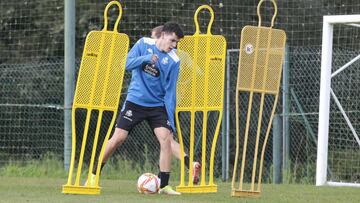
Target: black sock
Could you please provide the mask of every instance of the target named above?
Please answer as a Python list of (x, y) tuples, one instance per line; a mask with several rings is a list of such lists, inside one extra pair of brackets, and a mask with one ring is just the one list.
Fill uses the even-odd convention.
[(160, 172), (160, 180), (161, 178), (160, 188), (163, 188), (168, 185), (170, 174), (170, 172)]
[(189, 159), (188, 155), (185, 155), (184, 158), (185, 165), (187, 168), (188, 170), (189, 168)]
[[(96, 175), (94, 174), (96, 174), (97, 164), (94, 164), (92, 172), (92, 174)], [(100, 175), (103, 168), (105, 165), (105, 163), (101, 163), (100, 171)]]

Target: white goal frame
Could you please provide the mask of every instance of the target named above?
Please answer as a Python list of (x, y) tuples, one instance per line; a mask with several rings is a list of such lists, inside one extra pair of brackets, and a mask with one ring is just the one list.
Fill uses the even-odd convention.
[(360, 183), (353, 183), (333, 182), (327, 181), (327, 172), (328, 150), (329, 117), (330, 103), (330, 94), (332, 95), (336, 104), (339, 108), (352, 133), (359, 145), (359, 151), (360, 149), (360, 140), (349, 119), (342, 108), (340, 103), (331, 88), (331, 78), (338, 74), (360, 58), (360, 54), (333, 73), (331, 73), (332, 67), (332, 56), (333, 34), (333, 25), (336, 24), (347, 24), (345, 25), (360, 27), (360, 15), (333, 15), (331, 16), (323, 16), (323, 26), (322, 45), (321, 68), (320, 96), (319, 107), (318, 139), (317, 154), (316, 177), (316, 186), (328, 185), (331, 186), (351, 186), (360, 187)]

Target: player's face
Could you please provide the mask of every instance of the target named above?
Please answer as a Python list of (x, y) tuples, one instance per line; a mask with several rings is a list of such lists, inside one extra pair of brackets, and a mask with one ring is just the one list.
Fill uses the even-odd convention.
[(161, 36), (162, 44), (162, 51), (166, 52), (170, 52), (172, 49), (176, 48), (177, 44), (179, 41), (180, 40), (175, 33), (165, 33), (163, 32)]

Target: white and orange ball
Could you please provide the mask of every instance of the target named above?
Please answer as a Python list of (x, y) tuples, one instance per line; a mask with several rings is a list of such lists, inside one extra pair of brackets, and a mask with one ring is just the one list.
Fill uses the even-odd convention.
[(160, 182), (159, 178), (155, 175), (151, 173), (144, 173), (138, 178), (137, 187), (138, 191), (143, 194), (153, 194), (158, 192), (160, 186)]

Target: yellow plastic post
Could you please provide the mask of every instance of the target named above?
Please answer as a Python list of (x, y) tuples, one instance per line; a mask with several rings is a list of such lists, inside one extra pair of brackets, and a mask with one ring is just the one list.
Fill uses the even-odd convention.
[[(214, 18), (214, 13), (211, 7), (207, 5), (202, 5), (196, 11), (194, 17), (196, 31), (194, 35), (190, 36), (186, 36), (178, 43), (178, 54), (181, 60), (179, 77), (177, 87), (177, 100), (176, 115), (177, 129), (182, 157), (184, 157), (184, 148), (183, 135), (182, 131), (185, 127), (180, 125), (179, 112), (186, 112), (190, 113), (190, 146), (188, 146), (190, 163), (188, 180), (185, 182), (185, 168), (184, 159), (181, 160), (181, 171), (180, 184), (176, 188), (177, 191), (185, 193), (206, 193), (217, 192), (217, 186), (214, 182), (213, 177), (214, 159), (216, 143), (219, 132), (223, 109), (224, 85), (226, 42), (224, 37), (220, 35), (211, 35), (211, 28)], [(202, 112), (203, 117), (202, 126), (202, 135), (201, 144), (202, 148), (201, 155), (201, 179), (199, 185), (194, 185), (192, 181), (193, 169), (192, 163), (194, 159), (195, 120), (195, 112)], [(207, 120), (209, 111), (218, 111), (219, 114), (215, 131), (212, 142), (210, 153), (210, 158), (206, 155), (207, 145)], [(206, 34), (200, 34), (199, 25), (197, 19), (198, 14), (202, 9), (206, 9), (210, 12), (211, 17)], [(209, 179), (205, 180), (208, 173)], [(211, 163), (206, 163), (208, 159)]]
[[(278, 99), (279, 87), (281, 79), (282, 66), (284, 55), (286, 36), (284, 30), (272, 29), (277, 12), (277, 6), (275, 1), (271, 0), (274, 6), (275, 10), (271, 23), (271, 27), (265, 27), (261, 26), (260, 6), (265, 0), (261, 0), (258, 5), (257, 10), (257, 14), (259, 18), (259, 22), (258, 26), (245, 26), (241, 33), (240, 51), (236, 92), (236, 150), (233, 175), (232, 180), (232, 196), (248, 197), (260, 196), (261, 192), (261, 182), (265, 151), (266, 145)], [(240, 172), (237, 171), (240, 149), (242, 147), (242, 154), (240, 168)], [(247, 181), (250, 183), (248, 187), (243, 183)], [(239, 182), (239, 187), (235, 187), (235, 182)], [(239, 124), (242, 118), (244, 126)], [(270, 101), (270, 105), (267, 105), (266, 101)], [(240, 138), (244, 142), (240, 145)], [(248, 180), (244, 177), (248, 175)]]
[[(104, 28), (100, 31), (92, 31), (87, 35), (79, 71), (72, 110), (72, 148), (71, 161), (69, 171), (68, 181), (62, 188), (62, 193), (79, 194), (100, 194), (99, 179), (100, 167), (105, 147), (115, 121), (118, 108), (124, 75), (126, 59), (129, 45), (129, 37), (123, 33), (118, 33), (117, 28), (122, 15), (122, 8), (120, 3), (116, 1), (112, 1), (106, 5), (104, 13)], [(98, 145), (100, 127), (107, 130), (101, 149), (97, 167), (95, 185), (89, 185), (89, 180), (87, 185), (80, 185), (80, 184), (86, 145), (89, 141), (87, 139), (89, 131), (91, 112), (98, 112), (98, 115), (89, 168), (86, 178), (90, 179), (94, 165), (96, 153)], [(76, 127), (75, 118), (76, 110), (83, 109), (87, 111), (79, 158), (75, 159), (76, 147)], [(119, 10), (119, 14), (112, 31), (107, 30), (107, 16), (108, 10), (112, 5), (116, 5)], [(104, 112), (112, 112), (111, 123), (107, 126), (101, 125)], [(72, 180), (75, 174), (75, 181)]]

